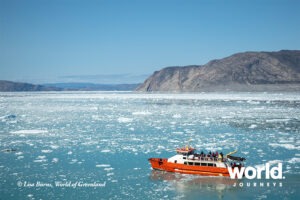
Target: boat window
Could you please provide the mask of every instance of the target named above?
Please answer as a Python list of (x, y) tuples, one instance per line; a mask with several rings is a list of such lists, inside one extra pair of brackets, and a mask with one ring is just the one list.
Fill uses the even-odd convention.
[(186, 159), (186, 157), (183, 157), (183, 159)]
[(193, 162), (188, 162), (189, 165), (193, 165)]
[(177, 160), (175, 160), (174, 163), (177, 163)]
[(201, 163), (201, 166), (207, 166), (207, 163)]
[(213, 164), (214, 167), (216, 167), (216, 164)]
[(187, 162), (184, 162), (185, 165), (187, 165)]
[(195, 166), (200, 166), (200, 163), (195, 162)]
[(208, 166), (213, 167), (213, 163), (208, 163)]

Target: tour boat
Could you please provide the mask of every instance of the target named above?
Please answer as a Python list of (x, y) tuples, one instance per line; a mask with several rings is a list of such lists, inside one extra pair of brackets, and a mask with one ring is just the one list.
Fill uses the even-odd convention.
[(228, 169), (230, 166), (232, 170), (236, 167), (240, 168), (244, 165), (243, 162), (246, 159), (241, 157), (229, 156), (237, 151), (234, 151), (225, 155), (221, 154), (212, 154), (206, 155), (202, 152), (199, 154), (195, 153), (196, 149), (188, 145), (184, 148), (176, 148), (177, 155), (167, 159), (159, 158), (152, 158), (148, 159), (151, 164), (153, 169), (165, 171), (182, 173), (189, 174), (195, 174), (213, 176), (230, 176)]

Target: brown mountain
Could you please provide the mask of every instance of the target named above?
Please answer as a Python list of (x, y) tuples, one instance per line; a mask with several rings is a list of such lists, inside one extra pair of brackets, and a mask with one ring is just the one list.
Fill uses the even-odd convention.
[(300, 91), (300, 50), (282, 50), (278, 52), (252, 52), (238, 53), (222, 59), (217, 60), (213, 60), (204, 65), (196, 65), (181, 67), (168, 67), (153, 73), (141, 86), (136, 89), (138, 91), (178, 91), (187, 92), (210, 91), (296, 91), (294, 90)]

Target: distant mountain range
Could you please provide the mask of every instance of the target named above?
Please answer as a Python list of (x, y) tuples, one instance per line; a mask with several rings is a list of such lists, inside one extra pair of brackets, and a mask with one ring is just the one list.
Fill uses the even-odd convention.
[(39, 85), (26, 83), (14, 82), (10, 81), (0, 80), (0, 91), (5, 92), (9, 92), (30, 91), (131, 91), (137, 88), (140, 84), (103, 84), (83, 83), (61, 83), (47, 84)]
[(65, 90), (70, 90), (89, 91), (93, 91), (97, 90), (102, 91), (130, 91), (134, 90), (138, 87), (139, 87), (141, 83), (135, 84), (103, 84), (85, 83), (55, 83), (53, 84), (43, 84), (44, 86), (51, 87), (63, 88)]
[(300, 50), (282, 50), (278, 52), (252, 52), (238, 53), (222, 59), (217, 60), (213, 60), (204, 65), (196, 65), (181, 67), (168, 67), (154, 73), (140, 86), (135, 90), (140, 91), (171, 91), (188, 92), (211, 91), (300, 91)]
[(145, 80), (143, 84), (105, 84), (83, 83), (58, 83), (38, 85), (7, 81), (0, 81), (0, 91), (79, 91), (91, 91), (95, 90), (106, 91), (130, 91), (134, 90), (139, 91), (164, 91), (187, 92), (216, 91), (300, 91), (300, 50), (282, 50), (277, 52), (252, 52), (238, 53), (222, 59), (217, 60), (213, 60), (204, 65), (195, 65), (180, 67), (168, 67), (153, 73), (149, 78)]
[(62, 88), (52, 87), (45, 86), (32, 84), (27, 83), (15, 82), (10, 81), (0, 80), (0, 91), (8, 92), (12, 92), (29, 91), (59, 91), (63, 90)]

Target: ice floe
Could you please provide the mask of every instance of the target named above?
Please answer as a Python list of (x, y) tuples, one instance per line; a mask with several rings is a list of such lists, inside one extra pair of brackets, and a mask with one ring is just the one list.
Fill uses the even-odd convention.
[(182, 117), (181, 114), (174, 114), (172, 117), (176, 119), (178, 119)]
[(60, 147), (57, 145), (51, 145), (49, 146), (53, 149), (58, 149)]
[(151, 115), (152, 113), (148, 111), (136, 111), (138, 112), (133, 112), (132, 115)]
[(300, 158), (297, 158), (295, 157), (291, 159), (286, 162), (293, 164), (298, 163), (300, 163)]
[(292, 144), (282, 144), (274, 143), (270, 143), (269, 145), (276, 148), (276, 147), (280, 147), (285, 148), (291, 150), (295, 149), (300, 150), (300, 146), (296, 146)]
[(107, 168), (111, 166), (108, 164), (97, 164), (96, 167), (100, 167)]
[(132, 118), (120, 117), (117, 119), (118, 122), (123, 123), (128, 123), (133, 121), (133, 119)]
[(48, 133), (48, 130), (42, 130), (34, 129), (32, 130), (24, 130), (12, 131), (9, 133), (14, 134), (39, 134)]
[(44, 149), (46, 150), (41, 150), (42, 153), (50, 153), (54, 151), (52, 150)]

